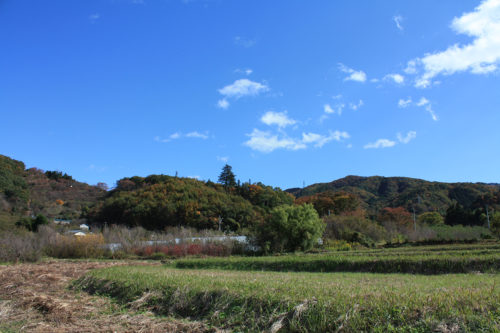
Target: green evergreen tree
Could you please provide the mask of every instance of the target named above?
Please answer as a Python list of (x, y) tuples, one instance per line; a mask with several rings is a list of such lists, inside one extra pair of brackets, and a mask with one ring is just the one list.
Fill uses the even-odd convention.
[(222, 171), (218, 179), (218, 182), (227, 188), (230, 187), (234, 187), (236, 186), (236, 182), (234, 173), (232, 172), (232, 168), (230, 165), (226, 164), (222, 169)]

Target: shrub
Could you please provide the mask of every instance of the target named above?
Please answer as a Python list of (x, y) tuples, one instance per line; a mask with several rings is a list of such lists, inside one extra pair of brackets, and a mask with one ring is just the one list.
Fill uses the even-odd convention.
[(444, 219), (442, 215), (437, 212), (426, 212), (418, 216), (418, 221), (420, 224), (435, 225), (439, 225), (444, 224)]
[(38, 261), (41, 257), (41, 248), (40, 243), (33, 233), (17, 234), (9, 233), (5, 233), (0, 236), (0, 262), (15, 262), (22, 261), (33, 262)]
[(375, 222), (367, 219), (353, 216), (331, 216), (324, 219), (327, 225), (325, 231), (324, 238), (331, 239), (344, 240), (348, 242), (356, 242), (369, 247), (374, 245), (374, 242), (378, 242), (384, 240), (388, 240), (390, 236), (386, 229)]
[(50, 239), (49, 243), (45, 247), (45, 251), (47, 255), (58, 258), (101, 258), (109, 254), (103, 245), (105, 244), (103, 234), (88, 234), (85, 236), (61, 235), (57, 234), (54, 238)]
[(311, 204), (306, 204), (298, 206), (283, 205), (275, 208), (271, 211), (268, 221), (259, 226), (255, 232), (256, 237), (255, 241), (260, 245), (264, 252), (288, 252), (300, 250), (307, 251), (317, 244), (325, 228), (325, 223), (318, 216), (317, 212)]
[(20, 219), (20, 220), (16, 222), (16, 226), (25, 228), (29, 231), (36, 232), (41, 225), (47, 225), (49, 222), (47, 218), (47, 217), (42, 214), (38, 214), (35, 218), (28, 217), (24, 217)]
[(138, 247), (134, 250), (135, 254), (142, 257), (151, 258), (154, 254), (161, 253), (165, 256), (176, 257), (184, 257), (189, 255), (194, 256), (198, 255), (215, 256), (219, 257), (228, 256), (232, 254), (232, 248), (229, 244), (216, 242), (209, 242), (205, 243), (186, 243), (162, 245), (150, 245)]

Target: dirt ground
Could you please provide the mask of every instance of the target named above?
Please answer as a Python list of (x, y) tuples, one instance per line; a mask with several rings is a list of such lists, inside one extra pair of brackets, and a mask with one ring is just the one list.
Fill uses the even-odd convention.
[(158, 317), (148, 312), (135, 312), (129, 308), (125, 309), (108, 298), (90, 295), (86, 293), (74, 291), (67, 288), (70, 281), (79, 277), (89, 270), (108, 266), (128, 264), (122, 261), (114, 262), (51, 261), (35, 264), (23, 264), (0, 266), (0, 332), (216, 332), (199, 322), (190, 322)]

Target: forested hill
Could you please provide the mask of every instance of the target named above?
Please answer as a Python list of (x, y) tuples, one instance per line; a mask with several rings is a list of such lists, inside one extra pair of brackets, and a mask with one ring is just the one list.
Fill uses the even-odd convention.
[(370, 177), (348, 176), (328, 183), (318, 183), (302, 188), (293, 188), (285, 190), (298, 198), (312, 195), (327, 191), (351, 193), (360, 199), (362, 206), (370, 213), (375, 214), (384, 207), (404, 207), (410, 211), (414, 205), (418, 213), (429, 211), (437, 211), (444, 215), (447, 209), (454, 201), (465, 207), (470, 207), (480, 196), (500, 190), (499, 184), (469, 183), (454, 183), (432, 182), (419, 179), (400, 177), (388, 177), (374, 176)]
[(41, 214), (51, 217), (58, 217), (70, 219), (80, 217), (82, 211), (96, 203), (98, 199), (105, 193), (104, 189), (97, 186), (92, 186), (75, 180), (67, 174), (57, 171), (44, 171), (34, 168), (26, 169), (25, 163), (0, 154), (0, 222), (17, 219), (21, 216)]
[(147, 177), (132, 177), (119, 180), (115, 189), (108, 192), (105, 199), (98, 202), (89, 215), (92, 223), (124, 224), (130, 226), (140, 226), (150, 229), (162, 230), (169, 227), (186, 226), (201, 229), (216, 229), (238, 231), (253, 227), (264, 220), (272, 208), (285, 204), (292, 205), (295, 197), (277, 188), (262, 184), (236, 183), (233, 179), (231, 184), (225, 185), (188, 178), (175, 177), (164, 175), (151, 175)]

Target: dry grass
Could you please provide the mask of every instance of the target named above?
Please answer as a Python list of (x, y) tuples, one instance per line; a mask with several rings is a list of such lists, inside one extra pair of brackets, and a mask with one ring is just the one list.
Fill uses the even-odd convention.
[(130, 310), (124, 311), (123, 307), (113, 302), (108, 298), (89, 295), (85, 293), (77, 293), (66, 288), (70, 281), (80, 277), (89, 270), (93, 269), (125, 264), (127, 262), (86, 262), (53, 261), (36, 264), (24, 264), (4, 266), (0, 266), (0, 332), (155, 332), (207, 332), (214, 331), (197, 322), (183, 322), (168, 318), (156, 317), (152, 313)]

